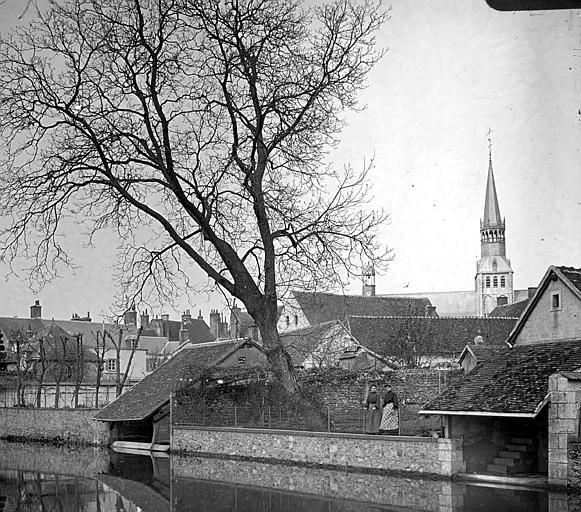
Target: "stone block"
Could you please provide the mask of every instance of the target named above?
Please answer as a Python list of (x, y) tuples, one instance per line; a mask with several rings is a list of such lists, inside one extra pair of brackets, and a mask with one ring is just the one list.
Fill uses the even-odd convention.
[(568, 467), (567, 463), (555, 463), (549, 462), (548, 471), (548, 478), (549, 484), (554, 485), (567, 485)]
[(578, 415), (578, 405), (575, 403), (567, 403), (563, 404), (557, 404), (557, 417), (563, 419), (577, 419)]
[(549, 464), (553, 463), (558, 464), (567, 464), (568, 460), (568, 450), (564, 449), (548, 449), (548, 460)]
[(574, 419), (566, 419), (558, 418), (549, 422), (549, 433), (577, 433), (577, 421)]
[(558, 376), (556, 380), (557, 380), (557, 385), (556, 387), (558, 391), (566, 391), (569, 387), (569, 382), (567, 378), (562, 376)]

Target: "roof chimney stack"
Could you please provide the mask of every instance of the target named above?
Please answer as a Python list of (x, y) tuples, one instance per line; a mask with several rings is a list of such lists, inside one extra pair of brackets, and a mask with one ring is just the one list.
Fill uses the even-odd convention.
[(36, 300), (34, 306), (33, 304), (30, 308), (30, 318), (34, 319), (35, 318), (41, 318), (42, 310), (42, 308), (39, 300)]

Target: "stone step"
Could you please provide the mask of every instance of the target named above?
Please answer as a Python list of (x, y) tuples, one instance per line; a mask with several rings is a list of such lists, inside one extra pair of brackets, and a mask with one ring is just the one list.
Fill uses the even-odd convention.
[(532, 446), (535, 444), (534, 443), (533, 439), (529, 438), (521, 438), (517, 437), (515, 438), (511, 438), (510, 441), (511, 444)]
[(499, 451), (499, 457), (512, 459), (516, 459), (524, 461), (528, 460), (532, 460), (535, 458), (533, 452), (512, 451), (504, 450)]
[(512, 444), (507, 444), (506, 447), (507, 451), (520, 452), (531, 453), (535, 451), (534, 447), (528, 445)]
[(493, 459), (493, 464), (495, 465), (514, 466), (522, 463), (520, 459), (511, 458), (495, 457)]
[(501, 474), (505, 475), (508, 474), (508, 470), (507, 466), (503, 465), (492, 464), (488, 464), (487, 467), (487, 472), (492, 473)]
[(512, 466), (508, 466), (503, 464), (487, 464), (487, 472), (496, 474), (505, 475), (520, 473), (524, 472), (528, 472), (532, 469), (529, 466), (521, 464), (516, 464)]

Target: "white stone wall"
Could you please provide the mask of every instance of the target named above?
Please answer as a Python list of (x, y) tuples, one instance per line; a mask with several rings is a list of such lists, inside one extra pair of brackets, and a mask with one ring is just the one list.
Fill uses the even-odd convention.
[(549, 411), (548, 454), (548, 480), (550, 485), (567, 486), (570, 482), (570, 469), (571, 463), (569, 456), (569, 443), (577, 440), (579, 429), (579, 412), (581, 401), (581, 381), (571, 380), (558, 373), (549, 377), (550, 407)]

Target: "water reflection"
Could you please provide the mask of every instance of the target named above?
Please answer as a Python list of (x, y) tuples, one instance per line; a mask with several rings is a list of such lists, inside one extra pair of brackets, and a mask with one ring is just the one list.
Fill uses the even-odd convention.
[(179, 457), (161, 458), (91, 449), (74, 449), (0, 442), (0, 511), (116, 512), (120, 511), (171, 512), (199, 511), (236, 512), (356, 512), (418, 510), (439, 512), (512, 511), (530, 512), (579, 510), (579, 496), (547, 491), (484, 487), (456, 483), (444, 480), (418, 480), (357, 473), (229, 460)]

